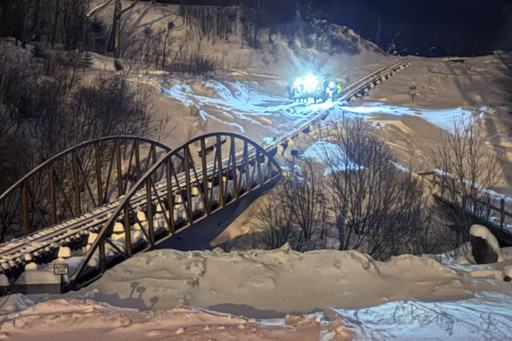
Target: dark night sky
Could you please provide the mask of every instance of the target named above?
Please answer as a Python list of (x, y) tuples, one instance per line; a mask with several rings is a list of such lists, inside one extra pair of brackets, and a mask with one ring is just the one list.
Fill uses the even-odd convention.
[(448, 55), (452, 54), (467, 55), (487, 54), (497, 49), (510, 49), (510, 38), (512, 15), (512, 3), (506, 0), (352, 0), (316, 0), (316, 8), (330, 21), (349, 26), (364, 37), (377, 43), (385, 50), (391, 44), (393, 38), (399, 52), (405, 54), (436, 55)]

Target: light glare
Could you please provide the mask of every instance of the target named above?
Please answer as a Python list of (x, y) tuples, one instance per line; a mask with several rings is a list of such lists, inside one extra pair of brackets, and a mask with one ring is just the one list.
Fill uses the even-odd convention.
[(307, 91), (311, 91), (315, 90), (318, 85), (318, 80), (316, 76), (312, 75), (308, 75), (304, 77), (304, 86)]

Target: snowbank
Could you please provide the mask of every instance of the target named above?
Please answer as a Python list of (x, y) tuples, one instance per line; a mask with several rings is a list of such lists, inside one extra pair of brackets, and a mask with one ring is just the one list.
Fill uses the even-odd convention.
[[(265, 317), (279, 316), (291, 312), (309, 313), (331, 307), (354, 309), (375, 306), (386, 302), (410, 299), (433, 300), (449, 300), (473, 297), (474, 293), (485, 290), (508, 289), (509, 285), (499, 282), (490, 284), (476, 280), (471, 271), (482, 270), (478, 266), (469, 272), (450, 269), (432, 258), (407, 255), (399, 256), (388, 262), (378, 262), (365, 255), (355, 251), (320, 250), (303, 253), (292, 251), (286, 246), (278, 250), (266, 251), (259, 250), (225, 253), (221, 250), (184, 252), (169, 250), (158, 250), (135, 256), (110, 270), (98, 281), (78, 292), (69, 295), (75, 298), (91, 298), (118, 306), (142, 309), (170, 309), (183, 305), (226, 311), (252, 316)], [(501, 268), (496, 268), (497, 277), (501, 277)]]
[[(164, 337), (171, 340), (349, 340), (354, 336), (360, 340), (409, 339), (505, 339), (512, 326), (512, 318), (508, 313), (512, 306), (512, 286), (501, 277), (503, 268), (512, 265), (512, 249), (503, 249), (504, 262), (484, 265), (470, 264), (461, 257), (465, 250), (439, 257), (446, 265), (429, 256), (402, 255), (387, 262), (378, 262), (359, 252), (327, 250), (298, 253), (286, 247), (270, 251), (257, 250), (227, 253), (221, 250), (181, 252), (170, 250), (158, 250), (137, 255), (108, 271), (101, 279), (80, 291), (58, 296), (32, 296), (14, 295), (3, 298), (0, 336), (20, 340), (93, 340), (101, 335), (113, 340), (158, 340)], [(210, 311), (215, 311), (250, 317), (227, 316)], [(196, 308), (210, 309), (206, 313)]]

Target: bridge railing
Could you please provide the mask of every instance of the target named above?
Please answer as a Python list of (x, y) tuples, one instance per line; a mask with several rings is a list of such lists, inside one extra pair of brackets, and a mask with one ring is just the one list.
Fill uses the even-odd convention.
[(19, 237), (28, 235), (44, 228), (79, 216), (95, 208), (116, 200), (128, 190), (130, 185), (137, 181), (158, 159), (162, 155), (171, 149), (156, 141), (144, 138), (129, 136), (115, 136), (88, 141), (66, 150), (47, 160), (18, 181), (0, 196), (0, 243)]
[(494, 196), (488, 191), (477, 188), (468, 183), (464, 183), (447, 174), (434, 171), (418, 174), (421, 176), (429, 178), (433, 187), (436, 191), (435, 194), (440, 198), (463, 209), (471, 215), (502, 231), (508, 235), (502, 239), (512, 241), (512, 213), (506, 200), (501, 196)]
[(150, 248), (253, 191), (277, 181), (281, 175), (281, 169), (277, 162), (262, 148), (254, 142), (243, 136), (231, 133), (211, 133), (193, 139), (167, 154), (150, 168), (125, 195), (102, 227), (80, 264), (69, 279), (67, 286), (72, 290), (101, 276), (107, 267), (111, 264), (129, 257), (133, 254)]
[[(398, 71), (402, 70), (409, 65), (409, 62), (403, 60), (381, 68), (362, 78), (351, 84), (344, 89), (338, 101), (348, 101), (358, 96), (362, 96), (378, 83), (389, 78)], [(329, 111), (319, 115), (315, 115), (311, 118), (307, 119), (282, 137), (277, 138), (270, 143), (265, 148), (275, 154), (279, 145), (286, 148), (289, 140), (293, 140), (301, 133), (309, 133), (314, 126), (325, 119), (329, 115)]]
[(364, 96), (365, 92), (366, 93), (378, 83), (387, 79), (400, 70), (404, 69), (409, 63), (408, 61), (399, 61), (391, 65), (386, 66), (373, 72), (365, 77), (362, 78), (351, 84), (346, 88), (344, 90), (341, 96), (340, 100), (349, 100), (353, 97)]

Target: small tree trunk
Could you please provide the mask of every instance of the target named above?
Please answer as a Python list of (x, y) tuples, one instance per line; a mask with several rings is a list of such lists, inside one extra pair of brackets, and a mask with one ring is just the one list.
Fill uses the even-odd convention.
[(54, 22), (52, 35), (51, 40), (51, 45), (52, 49), (53, 49), (56, 42), (56, 38), (57, 34), (58, 23), (60, 11), (60, 1), (58, 0), (56, 0), (54, 18)]
[(337, 228), (339, 232), (339, 236), (338, 239), (340, 243), (338, 250), (343, 251), (345, 248), (345, 239), (344, 228), (343, 217), (339, 216), (336, 219), (336, 228)]
[(115, 3), (111, 34), (109, 43), (107, 51), (110, 52), (114, 52), (114, 57), (119, 59), (120, 50), (119, 46), (120, 38), (121, 25), (122, 5), (121, 0), (116, 0)]

